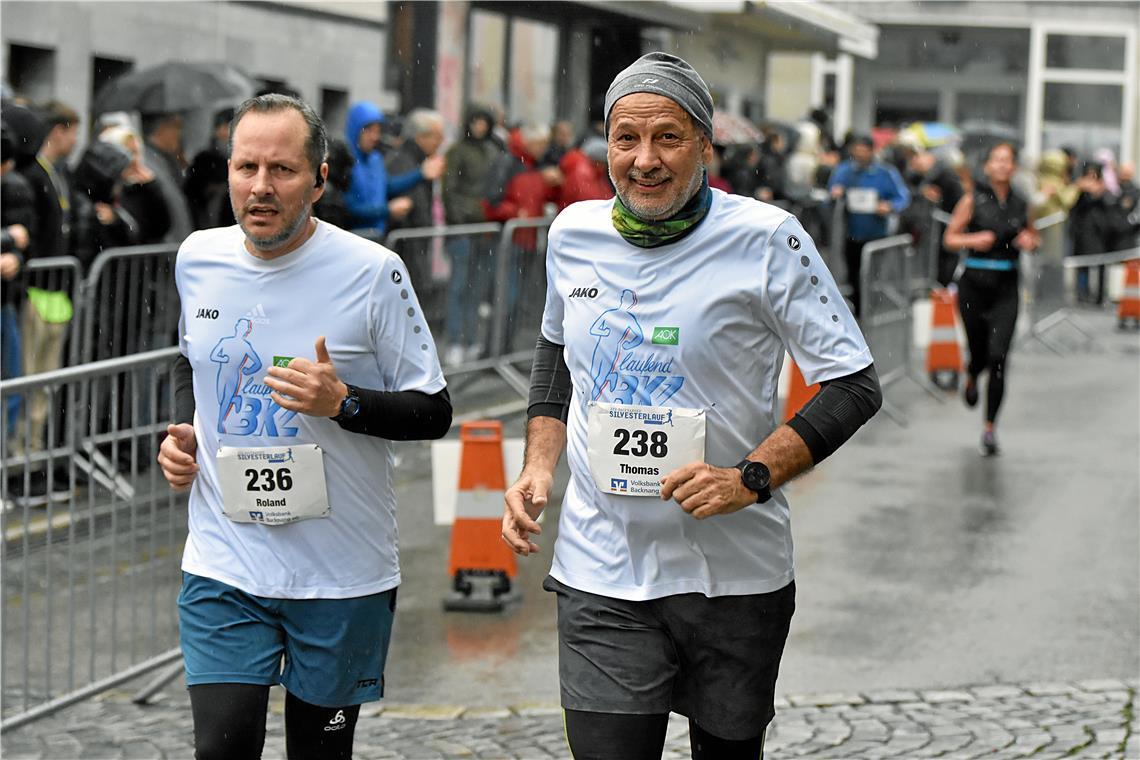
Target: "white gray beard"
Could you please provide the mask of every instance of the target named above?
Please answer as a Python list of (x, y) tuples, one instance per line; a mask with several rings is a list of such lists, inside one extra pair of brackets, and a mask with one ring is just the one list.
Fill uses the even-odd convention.
[(699, 161), (689, 187), (679, 197), (673, 206), (660, 213), (653, 213), (642, 205), (632, 201), (623, 195), (617, 188), (618, 186), (611, 173), (611, 181), (623, 205), (637, 218), (648, 222), (668, 219), (680, 211), (692, 198), (699, 188), (705, 175), (706, 167), (703, 161)]

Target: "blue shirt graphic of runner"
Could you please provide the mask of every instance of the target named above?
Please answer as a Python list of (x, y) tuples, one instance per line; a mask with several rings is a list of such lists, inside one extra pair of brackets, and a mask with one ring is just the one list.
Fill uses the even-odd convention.
[(644, 339), (643, 331), (632, 310), (638, 301), (636, 293), (629, 289), (624, 289), (621, 296), (620, 306), (603, 311), (589, 329), (589, 335), (598, 336), (591, 360), (591, 372), (593, 383), (591, 399), (597, 401), (607, 387), (616, 392), (618, 380), (617, 371), (624, 353), (640, 346)]
[(246, 338), (251, 333), (253, 326), (249, 319), (239, 318), (235, 324), (233, 335), (220, 339), (211, 352), (210, 360), (218, 365), (216, 380), (216, 390), (219, 407), (217, 423), (217, 431), (220, 435), (226, 433), (225, 422), (231, 411), (240, 413), (243, 402), (240, 394), (240, 390), (243, 379), (260, 371), (263, 365), (256, 351)]

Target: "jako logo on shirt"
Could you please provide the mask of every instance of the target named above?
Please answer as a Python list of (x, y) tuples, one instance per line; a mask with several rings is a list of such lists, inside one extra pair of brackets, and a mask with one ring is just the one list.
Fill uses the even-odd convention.
[(254, 324), (265, 325), (269, 324), (270, 321), (262, 304), (259, 303), (252, 309), (243, 316)]
[(679, 345), (679, 328), (675, 327), (655, 327), (653, 331), (651, 340), (652, 344), (661, 345)]
[(599, 292), (598, 289), (593, 287), (587, 288), (578, 287), (573, 289), (569, 294), (569, 298), (589, 298), (591, 299), (596, 298)]
[(196, 318), (209, 319), (213, 320), (219, 318), (219, 310), (205, 307), (202, 307), (197, 310)]

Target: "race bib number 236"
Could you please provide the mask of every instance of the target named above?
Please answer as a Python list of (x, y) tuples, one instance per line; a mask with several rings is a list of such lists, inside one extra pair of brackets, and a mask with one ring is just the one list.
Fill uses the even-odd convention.
[(276, 447), (220, 447), (216, 459), (223, 500), (223, 511), (234, 522), (252, 522), (270, 525), (281, 525), (308, 519), (326, 517), (330, 512), (323, 466), (323, 453), (316, 444), (296, 444)]

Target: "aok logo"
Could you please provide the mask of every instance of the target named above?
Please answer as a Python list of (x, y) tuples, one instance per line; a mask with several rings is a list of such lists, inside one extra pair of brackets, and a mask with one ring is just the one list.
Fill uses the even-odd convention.
[(679, 327), (655, 327), (653, 331), (651, 340), (652, 344), (661, 345), (679, 345)]
[(204, 307), (200, 307), (197, 312), (196, 318), (215, 320), (219, 317), (219, 309), (212, 309)]
[(597, 297), (599, 292), (598, 289), (593, 287), (589, 288), (583, 288), (579, 287), (572, 290), (569, 295), (569, 298), (588, 298), (592, 299)]

